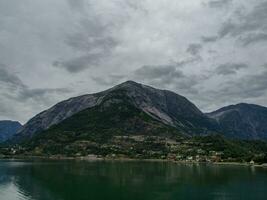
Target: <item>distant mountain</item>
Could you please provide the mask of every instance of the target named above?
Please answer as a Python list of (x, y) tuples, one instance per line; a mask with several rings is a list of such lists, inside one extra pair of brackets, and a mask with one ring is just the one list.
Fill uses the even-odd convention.
[(267, 109), (266, 107), (250, 104), (241, 103), (241, 104), (227, 106), (222, 108), (218, 110), (207, 114), (210, 117), (214, 119), (218, 122), (220, 126), (223, 131), (224, 135), (232, 138), (247, 139), (262, 139), (267, 140)]
[(6, 121), (0, 121), (0, 142), (3, 142), (13, 137), (16, 133), (22, 126), (19, 122), (14, 121), (10, 121), (4, 120)]
[[(130, 109), (126, 106), (131, 106), (131, 109), (135, 108), (137, 113), (142, 113), (142, 116), (149, 116), (151, 120), (155, 120), (160, 123), (174, 128), (181, 133), (188, 135), (201, 135), (211, 133), (218, 130), (218, 126), (215, 120), (209, 118), (204, 114), (192, 103), (184, 97), (170, 91), (157, 89), (131, 81), (127, 81), (108, 90), (99, 93), (86, 95), (73, 98), (59, 103), (47, 110), (39, 114), (30, 120), (15, 137), (15, 140), (20, 140), (21, 138), (28, 139), (43, 131), (48, 129), (54, 125), (60, 124), (62, 122), (67, 119), (69, 124), (74, 124), (71, 120), (76, 121), (81, 129), (86, 127), (91, 124), (95, 123), (95, 121), (83, 121), (84, 124), (77, 121), (75, 117), (83, 115), (91, 115), (92, 111), (99, 117), (97, 126), (101, 127), (101, 123), (105, 123), (105, 116), (110, 114), (102, 111), (106, 109), (108, 110), (118, 104), (126, 109)], [(143, 120), (140, 118), (135, 121), (135, 126), (142, 126)], [(114, 117), (123, 120), (120, 115), (122, 113), (118, 112), (114, 113)], [(149, 134), (150, 129), (148, 127), (145, 132), (142, 129), (142, 133)], [(112, 122), (108, 128), (112, 129), (113, 124)], [(122, 129), (131, 129), (130, 124), (129, 127), (125, 127)], [(75, 115), (78, 114), (73, 118), (69, 118)], [(103, 120), (100, 120), (103, 114)], [(136, 119), (137, 116), (131, 116)]]

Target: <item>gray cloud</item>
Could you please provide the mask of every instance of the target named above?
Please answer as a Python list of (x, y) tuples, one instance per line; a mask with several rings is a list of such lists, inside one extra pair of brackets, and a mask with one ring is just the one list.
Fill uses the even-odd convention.
[(72, 0), (68, 0), (71, 8), (78, 9), (83, 8), (83, 9), (87, 8), (86, 14), (83, 15), (78, 18), (78, 23), (75, 24), (75, 31), (67, 35), (65, 42), (69, 47), (73, 48), (74, 51), (78, 52), (79, 56), (76, 56), (69, 59), (63, 60), (57, 60), (53, 62), (53, 66), (65, 69), (71, 73), (76, 73), (87, 69), (93, 67), (97, 66), (105, 60), (105, 58), (111, 55), (112, 51), (118, 44), (116, 40), (112, 35), (112, 30), (115, 24), (106, 24), (98, 15), (91, 4), (91, 1), (89, 1), (87, 6), (85, 6), (85, 2), (82, 0), (78, 0), (77, 2)]
[[(243, 76), (239, 77), (235, 77), (230, 79), (224, 79), (223, 84), (216, 85), (216, 87), (212, 88), (202, 91), (201, 95), (196, 98), (196, 102), (200, 102), (201, 107), (204, 106), (206, 110), (211, 111), (216, 109), (216, 105), (220, 104), (221, 106), (225, 106), (230, 104), (234, 104), (242, 102), (253, 103), (257, 102), (264, 103), (266, 99), (267, 90), (266, 86), (267, 82), (267, 68), (262, 68), (258, 73), (254, 74), (247, 74)], [(247, 68), (247, 66), (242, 67), (241, 64), (239, 68)], [(206, 103), (210, 101), (210, 104)]]
[(224, 23), (221, 28), (218, 34), (218, 38), (222, 38), (229, 34), (233, 36), (238, 35), (243, 31), (239, 30), (237, 29), (239, 29), (237, 24), (232, 23), (234, 22), (228, 21)]
[(30, 89), (26, 87), (21, 91), (19, 92), (17, 97), (16, 98), (17, 100), (21, 100), (24, 101), (30, 99), (34, 99), (35, 101), (49, 103), (49, 96), (51, 96), (55, 94), (60, 94), (58, 95), (69, 93), (71, 92), (71, 90), (66, 88), (44, 88)]
[(120, 83), (124, 81), (126, 81), (125, 76), (126, 75), (111, 75), (109, 76), (104, 79), (102, 78), (104, 77), (95, 77), (93, 76), (92, 78), (97, 84), (105, 86), (115, 85)]
[[(5, 65), (1, 64), (0, 67), (0, 94), (2, 97), (0, 103), (2, 107), (0, 111), (0, 117), (5, 115), (9, 116), (13, 116), (14, 114), (15, 105), (20, 104), (21, 107), (28, 102), (32, 104), (37, 104), (38, 106), (43, 105), (50, 105), (54, 97), (58, 95), (69, 94), (72, 90), (65, 88), (36, 88), (32, 89), (25, 85), (21, 79), (16, 75), (10, 72)], [(12, 106), (6, 106), (9, 104), (15, 104)], [(20, 114), (23, 115), (23, 113)]]
[(267, 30), (267, 20), (266, 22), (267, 14), (267, 2), (265, 1), (261, 1), (261, 2), (254, 6), (252, 10), (246, 12), (239, 8), (234, 13), (232, 17), (223, 23), (219, 31), (217, 36), (214, 36), (202, 37), (203, 42), (214, 42), (226, 36), (229, 36), (237, 38), (241, 37), (245, 39), (243, 39), (239, 40), (245, 45), (247, 45), (256, 42), (261, 41), (266, 39), (265, 35)]
[(196, 80), (194, 76), (186, 76), (182, 71), (177, 68), (177, 66), (170, 65), (166, 65), (162, 66), (158, 65), (160, 66), (144, 66), (134, 71), (133, 75), (130, 78), (148, 84), (154, 85), (155, 87), (164, 88), (168, 88), (177, 90), (184, 93), (193, 93), (197, 94), (198, 92), (193, 87), (198, 83), (197, 78)]
[[(265, 65), (261, 67), (258, 66), (258, 70), (254, 72), (244, 73), (252, 67), (245, 63), (226, 63), (220, 65), (212, 72), (206, 76), (202, 77), (202, 82), (200, 77), (195, 77), (196, 83), (193, 88), (199, 93), (187, 93), (187, 97), (190, 97), (190, 99), (194, 99), (194, 102), (204, 111), (212, 111), (220, 107), (225, 106), (230, 104), (234, 104), (242, 102), (264, 104), (265, 100), (266, 100), (267, 90), (266, 86), (267, 82), (267, 69)], [(207, 86), (203, 87), (204, 83), (210, 85), (210, 87)], [(197, 97), (196, 94), (200, 94)], [(239, 72), (242, 70), (242, 73)], [(213, 84), (212, 86), (209, 84)]]
[(144, 66), (138, 69), (134, 72), (134, 76), (141, 80), (144, 79), (163, 79), (166, 81), (172, 81), (172, 79), (183, 78), (184, 76), (184, 74), (179, 70), (177, 70), (174, 66), (168, 65), (164, 65), (166, 66)]
[(4, 66), (6, 65), (0, 64), (0, 82), (2, 82), (2, 84), (6, 84), (10, 86), (11, 87), (21, 86), (25, 87), (24, 86), (21, 80), (16, 76), (8, 72), (6, 68), (8, 67)]
[[(8, 71), (7, 67), (5, 65), (1, 64), (0, 67), (0, 82), (2, 83), (1, 86), (3, 87), (7, 86), (9, 90), (16, 91), (18, 92), (14, 95), (17, 95), (17, 99), (22, 101), (26, 100), (30, 98), (36, 99), (40, 99), (44, 97), (45, 97), (46, 94), (57, 93), (66, 93), (70, 92), (70, 90), (65, 88), (51, 88), (31, 89), (23, 83), (19, 77), (15, 75)], [(13, 95), (12, 93), (11, 97)]]
[(190, 44), (187, 49), (187, 52), (194, 56), (198, 55), (202, 48), (202, 45), (201, 44), (197, 44), (193, 43), (195, 44)]
[(233, 1), (231, 0), (212, 0), (208, 2), (208, 5), (212, 8), (220, 8), (226, 5), (227, 5)]
[(201, 38), (204, 43), (214, 42), (217, 41), (218, 37), (216, 36), (202, 36)]
[(227, 64), (222, 64), (217, 67), (215, 71), (216, 74), (221, 75), (230, 75), (237, 74), (237, 72), (238, 70), (248, 68), (248, 65), (244, 63), (225, 63)]
[(215, 91), (214, 95), (218, 97), (222, 100), (227, 98), (238, 99), (239, 101), (242, 99), (248, 99), (261, 97), (261, 96), (266, 94), (267, 90), (266, 86), (267, 82), (267, 71), (262, 72), (264, 73), (253, 75), (248, 75), (239, 79), (235, 81), (230, 81), (226, 83), (222, 89)]
[(0, 118), (18, 119), (24, 122), (34, 115), (61, 100), (81, 94), (98, 92), (129, 79), (176, 92), (189, 98), (204, 110), (216, 109), (223, 105), (247, 101), (267, 106), (267, 95), (264, 88), (266, 73), (263, 66), (267, 61), (266, 56), (267, 12), (267, 0), (246, 1), (242, 0), (203, 0), (204, 4), (194, 0), (180, 0), (179, 2), (171, 0), (160, 1), (118, 0), (56, 0), (24, 0), (0, 1), (0, 62), (6, 65), (0, 65)]
[(190, 57), (189, 59), (185, 59), (177, 62), (174, 62), (173, 66), (175, 65), (177, 67), (183, 67), (187, 66), (191, 64), (192, 66), (194, 63), (198, 63), (202, 61), (202, 58), (198, 55), (196, 56)]
[(76, 50), (84, 51), (89, 52), (96, 50), (94, 49), (107, 50), (115, 46), (116, 44), (115, 38), (112, 37), (110, 32), (112, 28), (113, 24), (105, 24), (100, 20), (98, 16), (93, 16), (88, 19), (83, 17), (80, 20), (79, 18), (79, 22), (76, 26), (76, 31), (68, 36), (65, 42)]
[(242, 43), (243, 46), (247, 46), (251, 44), (262, 42), (266, 42), (267, 40), (267, 33), (256, 33), (254, 34), (250, 34), (244, 37), (242, 37), (238, 40)]
[(85, 1), (83, 0), (67, 0), (67, 2), (68, 2), (70, 7), (75, 10), (79, 10), (78, 11), (84, 8), (85, 6)]
[(70, 60), (62, 61), (54, 61), (53, 64), (54, 67), (66, 69), (68, 72), (73, 73), (77, 73), (87, 69), (91, 67), (94, 67), (98, 65), (102, 58), (103, 60), (104, 58), (102, 54), (88, 54), (90, 55), (81, 56)]

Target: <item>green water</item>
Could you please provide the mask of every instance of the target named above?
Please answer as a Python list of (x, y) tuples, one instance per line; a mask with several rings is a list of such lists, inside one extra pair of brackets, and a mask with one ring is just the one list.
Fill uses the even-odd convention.
[(245, 200), (249, 199), (254, 200), (260, 199), (267, 200), (267, 169), (235, 166), (193, 165), (167, 163), (135, 162), (92, 162), (58, 161), (53, 162), (49, 161), (0, 161), (0, 200), (106, 200), (177, 200), (190, 199), (206, 200), (213, 199), (217, 200), (240, 199)]

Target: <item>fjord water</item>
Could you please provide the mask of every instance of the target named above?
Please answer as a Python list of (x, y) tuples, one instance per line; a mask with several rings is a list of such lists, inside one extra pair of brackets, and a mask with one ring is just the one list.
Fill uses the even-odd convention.
[(267, 199), (267, 169), (239, 166), (230, 166), (179, 164), (160, 162), (92, 162), (68, 161), (0, 161), (0, 199), (5, 200), (108, 200), (172, 200), (191, 199), (209, 200), (213, 199), (217, 200), (240, 199), (244, 200), (249, 199)]

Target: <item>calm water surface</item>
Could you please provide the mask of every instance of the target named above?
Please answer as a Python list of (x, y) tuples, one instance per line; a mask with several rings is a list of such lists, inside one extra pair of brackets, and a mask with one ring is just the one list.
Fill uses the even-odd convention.
[(203, 200), (221, 200), (236, 199), (267, 200), (267, 169), (235, 166), (193, 165), (167, 163), (133, 162), (95, 162), (61, 161), (0, 161), (0, 200), (181, 200), (185, 199), (190, 200), (194, 199)]

